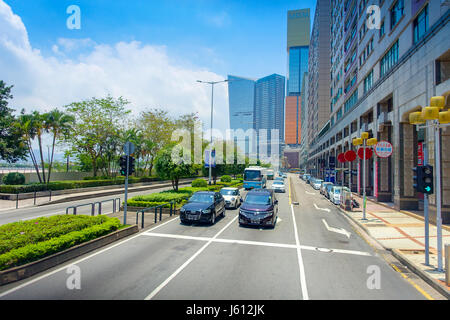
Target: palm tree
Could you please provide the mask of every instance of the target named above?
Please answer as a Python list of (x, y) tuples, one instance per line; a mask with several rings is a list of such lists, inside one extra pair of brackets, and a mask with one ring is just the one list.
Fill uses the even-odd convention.
[(53, 134), (52, 141), (52, 150), (50, 159), (47, 179), (47, 183), (49, 183), (53, 164), (55, 146), (57, 140), (68, 133), (71, 126), (74, 121), (74, 117), (69, 115), (62, 112), (57, 109), (55, 109), (43, 115), (44, 121), (44, 127), (46, 132)]
[(33, 111), (32, 114), (33, 119), (34, 117), (34, 125), (36, 132), (36, 136), (38, 141), (39, 151), (41, 160), (42, 174), (44, 184), (46, 182), (45, 167), (44, 159), (43, 155), (42, 136), (45, 131), (45, 129), (44, 116), (37, 111)]
[(29, 154), (34, 166), (40, 183), (42, 183), (42, 179), (40, 173), (39, 168), (36, 157), (32, 148), (32, 142), (35, 138), (37, 134), (37, 128), (36, 119), (33, 115), (29, 114), (24, 114), (22, 110), (22, 114), (18, 117), (18, 121), (15, 124), (18, 130), (22, 135), (26, 142)]

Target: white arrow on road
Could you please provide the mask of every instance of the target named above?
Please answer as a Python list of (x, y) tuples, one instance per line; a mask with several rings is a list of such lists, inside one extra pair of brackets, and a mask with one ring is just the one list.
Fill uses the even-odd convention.
[(325, 220), (326, 219), (322, 219), (323, 222), (328, 231), (339, 233), (344, 235), (348, 237), (346, 238), (350, 238), (351, 234), (351, 233), (346, 230), (342, 228), (340, 229), (332, 227), (329, 227), (329, 226)]
[(330, 212), (331, 210), (327, 208), (320, 208), (314, 203), (315, 208), (318, 210), (327, 211), (325, 212)]

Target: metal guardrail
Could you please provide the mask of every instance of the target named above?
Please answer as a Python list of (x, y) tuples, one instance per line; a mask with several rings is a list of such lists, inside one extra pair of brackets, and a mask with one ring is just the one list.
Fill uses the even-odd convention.
[[(52, 190), (44, 190), (42, 191), (38, 191), (30, 192), (30, 194), (33, 193), (33, 197), (34, 201), (33, 200), (33, 205), (36, 205), (37, 193), (48, 192), (49, 194), (49, 203), (51, 200), (52, 194)], [(26, 193), (17, 193), (16, 196), (16, 209), (20, 208), (19, 207), (19, 195), (22, 194), (28, 194)]]
[(120, 207), (120, 198), (116, 198), (112, 199), (109, 199), (101, 201), (93, 202), (74, 206), (70, 206), (66, 208), (66, 215), (69, 214), (69, 210), (72, 209), (72, 213), (73, 215), (77, 215), (77, 209), (81, 207), (91, 206), (91, 216), (95, 216), (95, 208), (98, 204), (98, 215), (102, 215), (102, 204), (104, 203), (113, 202), (113, 213), (115, 213)]
[(158, 213), (158, 208), (159, 210), (159, 221), (163, 220), (162, 219), (162, 210), (166, 205), (170, 204), (170, 208), (169, 215), (171, 216), (174, 214), (175, 210), (175, 201), (173, 200), (170, 202), (168, 202), (157, 206), (145, 208), (140, 210), (136, 212), (136, 224), (138, 225), (139, 218), (139, 214), (141, 214), (141, 228), (144, 228), (144, 219), (145, 215), (144, 213), (151, 210), (154, 210), (154, 222), (157, 223)]

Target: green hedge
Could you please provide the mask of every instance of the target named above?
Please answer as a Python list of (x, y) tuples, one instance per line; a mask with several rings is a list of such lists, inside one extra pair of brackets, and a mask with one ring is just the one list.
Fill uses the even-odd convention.
[(229, 175), (225, 175), (221, 177), (221, 182), (224, 182), (229, 183), (233, 180), (232, 179)]
[(98, 216), (94, 217), (81, 215), (77, 216), (69, 215), (57, 215), (57, 216), (37, 218), (32, 220), (16, 222), (0, 226), (0, 254), (3, 254), (9, 251), (26, 245), (30, 243), (36, 243), (44, 241), (75, 231), (81, 230), (88, 227), (106, 222), (109, 218), (105, 216)]
[[(127, 203), (128, 206), (133, 207), (142, 208), (146, 208), (157, 207), (163, 205), (163, 208), (170, 208), (170, 203), (164, 202), (154, 202), (140, 201), (128, 200)], [(175, 204), (175, 208), (178, 208), (182, 206), (186, 201), (181, 201), (183, 202), (177, 203)]]
[(81, 230), (74, 231), (43, 241), (36, 243), (31, 243), (18, 248), (13, 249), (0, 255), (0, 270), (3, 270), (35, 261), (82, 243), (89, 241), (107, 234), (118, 229), (121, 225), (117, 218), (110, 218), (106, 217), (106, 221), (103, 223), (90, 226)]
[(130, 200), (134, 201), (151, 202), (162, 202), (160, 203), (175, 201), (176, 203), (180, 203), (181, 202), (187, 197), (186, 193), (155, 193), (151, 194), (142, 196), (136, 196), (130, 199)]
[(191, 187), (207, 187), (208, 184), (206, 180), (202, 179), (197, 179), (193, 181), (191, 185), (193, 186)]

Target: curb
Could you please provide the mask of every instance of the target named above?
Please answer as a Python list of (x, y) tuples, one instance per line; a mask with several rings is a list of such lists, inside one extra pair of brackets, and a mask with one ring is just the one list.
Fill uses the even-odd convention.
[(432, 287), (447, 298), (449, 301), (450, 299), (450, 291), (434, 279), (431, 277), (425, 272), (415, 266), (413, 262), (412, 262), (402, 254), (400, 250), (396, 249), (391, 249), (392, 254), (396, 258), (421, 278)]
[(135, 233), (139, 232), (137, 224), (129, 227), (122, 229), (93, 240), (75, 246), (60, 252), (30, 263), (7, 270), (0, 271), (0, 286), (13, 282), (25, 279), (46, 270), (89, 252), (97, 249)]
[(342, 212), (349, 218), (359, 226), (370, 236), (372, 240), (379, 244), (384, 249), (392, 253), (392, 255), (410, 270), (413, 272), (428, 284), (449, 300), (450, 300), (450, 291), (427, 274), (423, 271), (415, 266), (413, 262), (412, 262), (402, 254), (400, 250), (391, 248), (387, 248), (376, 239), (372, 237), (368, 229), (353, 217), (347, 213), (347, 212), (340, 208), (337, 208)]

